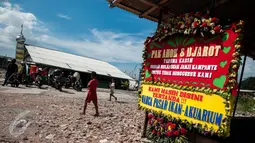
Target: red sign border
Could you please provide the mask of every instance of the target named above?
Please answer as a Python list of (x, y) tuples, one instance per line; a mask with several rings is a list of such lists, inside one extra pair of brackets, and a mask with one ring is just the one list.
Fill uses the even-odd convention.
[[(241, 58), (240, 54), (241, 48), (241, 42), (243, 35), (242, 36), (244, 22), (241, 19), (238, 23), (233, 23), (229, 29), (231, 29), (236, 33), (238, 34), (237, 38), (236, 38), (234, 43), (235, 51), (233, 55), (233, 60), (232, 60), (230, 65), (227, 83), (224, 85), (228, 88), (225, 90), (218, 90), (207, 88), (202, 88), (189, 86), (187, 87), (176, 84), (167, 84), (167, 82), (163, 82), (145, 81), (145, 69), (144, 69), (148, 55), (147, 54), (146, 46), (148, 42), (153, 40), (155, 41), (159, 40), (157, 36), (156, 40), (151, 37), (147, 37), (146, 41), (144, 42), (145, 46), (143, 52), (143, 64), (141, 76), (141, 85), (156, 85), (160, 86), (173, 88), (178, 90), (194, 91), (201, 92), (207, 94), (216, 94), (221, 96), (226, 100), (225, 103), (225, 109), (227, 113), (227, 116), (225, 120), (224, 118), (224, 123), (226, 126), (225, 128), (221, 126), (219, 130), (217, 132), (211, 131), (209, 132), (213, 132), (215, 133), (219, 136), (229, 136), (229, 130), (230, 122), (232, 110), (231, 109), (231, 105), (232, 95), (236, 95), (237, 87), (237, 75), (239, 67), (241, 63)], [(208, 132), (208, 129), (204, 127), (201, 125), (195, 125), (186, 121), (181, 120), (180, 118), (178, 119), (173, 118), (170, 114), (165, 116), (170, 120), (176, 121), (177, 122), (186, 124), (189, 126), (199, 129), (203, 132)], [(148, 112), (152, 112), (160, 116), (162, 116), (162, 112), (156, 112), (154, 111), (141, 106), (140, 105), (141, 98), (142, 86), (138, 92), (139, 97), (138, 102), (138, 109), (142, 109)], [(163, 39), (167, 37), (165, 35)]]
[[(147, 44), (149, 43), (146, 43), (143, 51), (143, 63), (142, 67), (141, 80), (142, 80), (141, 84), (152, 85), (157, 85), (166, 87), (170, 87), (176, 89), (182, 90), (191, 91), (201, 92), (207, 94), (216, 94), (221, 96), (225, 98), (226, 99), (231, 99), (229, 98), (233, 95), (235, 95), (235, 91), (231, 91), (236, 89), (237, 81), (237, 77), (239, 66), (240, 68), (241, 60), (240, 52), (241, 46), (241, 39), (242, 35), (240, 30), (239, 32), (236, 28), (235, 30), (235, 26), (233, 26), (228, 29), (234, 29), (234, 32), (238, 34), (237, 39), (236, 37), (234, 45), (235, 47), (235, 51), (233, 55), (232, 54), (233, 58), (230, 64), (229, 72), (227, 77), (227, 81), (224, 87), (227, 89), (225, 90), (221, 89), (221, 90), (209, 88), (207, 87), (185, 86), (177, 84), (172, 84), (174, 83), (169, 84), (168, 82), (152, 81), (154, 80), (146, 81), (145, 78), (145, 68), (146, 62), (148, 55)], [(153, 39), (153, 38), (148, 37), (147, 39), (148, 41), (148, 38)]]

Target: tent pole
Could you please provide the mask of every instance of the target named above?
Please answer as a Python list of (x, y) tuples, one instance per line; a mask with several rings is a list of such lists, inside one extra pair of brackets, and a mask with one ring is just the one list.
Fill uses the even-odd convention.
[(238, 88), (237, 95), (235, 102), (233, 113), (232, 117), (236, 116), (235, 115), (236, 110), (237, 106), (238, 99), (240, 95), (238, 94), (240, 94), (240, 90), (243, 77), (243, 75), (245, 67), (247, 56), (246, 52), (244, 56), (243, 64), (240, 77), (239, 82)]
[[(145, 137), (146, 136), (146, 132), (148, 123), (148, 111), (146, 111), (145, 114), (144, 126), (143, 130), (142, 137)], [(162, 21), (163, 10), (161, 8), (160, 10), (158, 22), (158, 27), (157, 25), (158, 29)]]

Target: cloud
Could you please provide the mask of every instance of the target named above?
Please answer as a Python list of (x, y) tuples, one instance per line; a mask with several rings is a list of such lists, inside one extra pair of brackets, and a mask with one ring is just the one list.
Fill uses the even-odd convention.
[(72, 20), (70, 19), (72, 18), (67, 15), (61, 14), (57, 14), (58, 17), (68, 20)]
[(45, 23), (41, 21), (33, 14), (28, 12), (24, 12), (19, 6), (7, 2), (0, 7), (0, 50), (6, 49), (2, 51), (9, 51), (7, 55), (14, 56), (15, 44), (15, 38), (20, 32), (20, 25), (24, 23), (24, 28), (23, 33), (27, 40), (26, 43), (54, 49), (56, 49), (72, 53), (95, 58), (110, 62), (142, 62), (142, 56), (143, 42), (145, 37), (143, 33), (127, 33), (115, 32), (108, 30), (90, 29), (89, 33), (85, 33), (79, 37), (75, 37), (68, 35), (64, 36), (62, 35), (57, 37), (58, 33), (51, 33), (49, 29)]
[(45, 27), (44, 23), (37, 19), (36, 16), (31, 13), (22, 12), (22, 8), (19, 5), (13, 4), (7, 1), (4, 1), (0, 6), (0, 47), (1, 49), (6, 48), (10, 51), (14, 49), (15, 49), (15, 40), (16, 36), (20, 33), (20, 28), (23, 23), (24, 27), (24, 34), (30, 36), (28, 37), (33, 37), (34, 33), (43, 32), (49, 32), (49, 30)]
[(110, 62), (141, 62), (142, 60), (142, 56), (141, 58), (143, 46), (143, 38), (139, 39), (138, 36), (133, 36), (133, 34), (123, 33), (116, 33), (109, 31), (100, 31), (97, 29), (92, 29), (88, 35), (92, 39), (82, 40), (73, 39), (65, 38), (60, 38), (48, 35), (41, 35), (35, 38), (43, 44), (44, 44), (55, 47), (61, 47), (61, 49), (70, 52), (81, 55), (92, 57), (98, 59), (104, 60)]

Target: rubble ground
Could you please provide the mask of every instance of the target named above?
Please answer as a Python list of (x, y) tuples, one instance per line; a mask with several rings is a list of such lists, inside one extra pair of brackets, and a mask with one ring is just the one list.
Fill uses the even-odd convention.
[(137, 92), (131, 91), (116, 90), (116, 96), (118, 97), (118, 101), (108, 101), (109, 97), (108, 89), (98, 89), (99, 109), (100, 113), (100, 117), (94, 117), (95, 112), (93, 104), (89, 104), (86, 115), (80, 115), (83, 107), (84, 98), (87, 93), (86, 88), (81, 92), (77, 92), (72, 89), (65, 89), (61, 92), (50, 87), (43, 86), (43, 89), (39, 89), (35, 87), (27, 87), (21, 86), (17, 88), (0, 86), (0, 142), (24, 142), (38, 143), (40, 142), (49, 143), (47, 142), (72, 143), (80, 142), (83, 143), (98, 143), (96, 142), (102, 143), (135, 142), (141, 142), (141, 135), (144, 118), (144, 112), (137, 110)]

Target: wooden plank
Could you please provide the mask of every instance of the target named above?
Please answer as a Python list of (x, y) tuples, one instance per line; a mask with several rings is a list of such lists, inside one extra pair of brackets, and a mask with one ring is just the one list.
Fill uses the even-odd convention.
[(117, 5), (118, 4), (122, 1), (124, 0), (114, 0), (112, 1), (113, 5)]
[(223, 4), (228, 1), (230, 0), (216, 0), (215, 7), (219, 6), (219, 5)]
[(151, 2), (147, 0), (139, 0), (142, 2), (148, 5), (158, 8), (159, 8), (161, 7), (157, 4)]
[(146, 0), (139, 0), (147, 4), (150, 4), (152, 7), (151, 8), (140, 15), (141, 16), (143, 17), (149, 14), (158, 8), (160, 8), (160, 4), (161, 5), (167, 2), (169, 0), (162, 0), (157, 4), (152, 3)]
[(144, 125), (142, 135), (143, 138), (146, 137), (147, 128), (148, 124), (148, 111), (145, 111)]
[[(120, 4), (115, 5), (118, 7), (126, 10), (136, 14), (140, 16), (141, 14), (141, 12), (131, 8), (127, 6), (123, 5), (119, 3)], [(158, 22), (158, 19), (150, 16), (148, 15), (147, 15), (143, 16), (143, 17), (153, 21)]]

